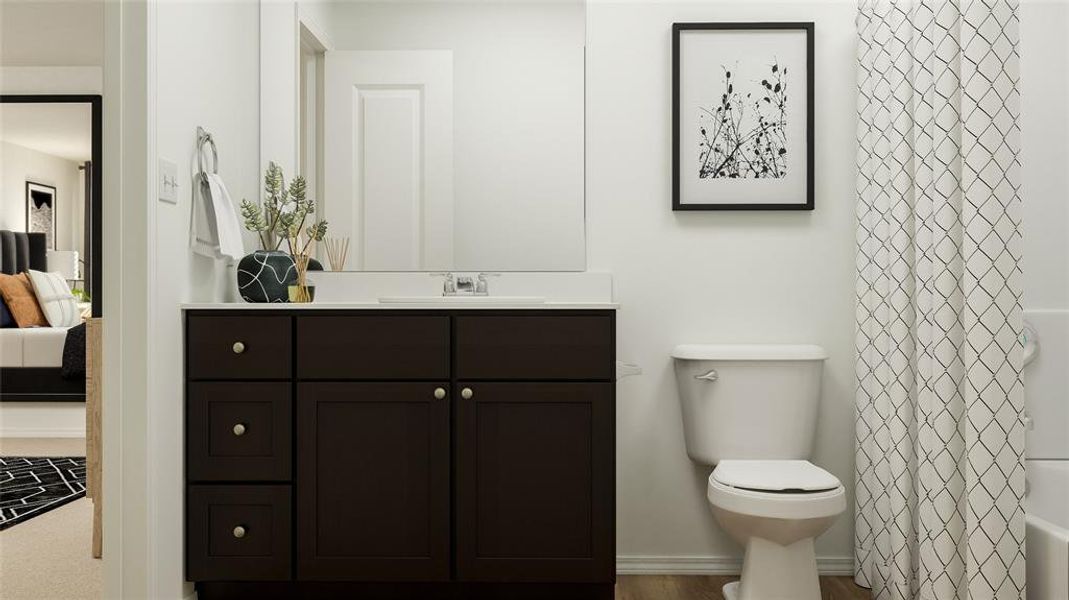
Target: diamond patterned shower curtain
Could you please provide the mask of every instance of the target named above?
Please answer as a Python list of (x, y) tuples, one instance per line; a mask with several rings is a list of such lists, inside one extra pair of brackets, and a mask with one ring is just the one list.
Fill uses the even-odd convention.
[(859, 118), (857, 268), (856, 580), (880, 600), (947, 600), (1024, 599), (1024, 491), (1021, 361), (1021, 235), (1019, 227), (1018, 20), (1015, 0), (858, 0)]

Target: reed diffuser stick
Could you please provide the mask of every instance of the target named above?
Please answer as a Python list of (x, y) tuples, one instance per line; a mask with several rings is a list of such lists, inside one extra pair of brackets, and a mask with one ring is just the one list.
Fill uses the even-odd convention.
[(350, 241), (348, 237), (338, 238), (331, 238), (329, 237), (324, 240), (330, 265), (332, 271), (340, 271), (344, 270), (346, 260)]

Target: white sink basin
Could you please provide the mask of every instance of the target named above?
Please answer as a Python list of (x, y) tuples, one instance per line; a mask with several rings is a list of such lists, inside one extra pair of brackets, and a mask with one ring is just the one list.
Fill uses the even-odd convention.
[(461, 304), (500, 305), (518, 305), (541, 304), (545, 303), (545, 298), (541, 297), (519, 296), (425, 296), (397, 296), (395, 297), (381, 297), (377, 300), (382, 304), (438, 304), (442, 305)]

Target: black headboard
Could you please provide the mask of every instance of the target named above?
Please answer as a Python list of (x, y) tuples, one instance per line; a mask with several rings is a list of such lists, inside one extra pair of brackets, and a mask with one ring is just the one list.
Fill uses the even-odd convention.
[(0, 273), (12, 275), (30, 270), (47, 271), (47, 256), (46, 237), (44, 233), (31, 233), (0, 230)]

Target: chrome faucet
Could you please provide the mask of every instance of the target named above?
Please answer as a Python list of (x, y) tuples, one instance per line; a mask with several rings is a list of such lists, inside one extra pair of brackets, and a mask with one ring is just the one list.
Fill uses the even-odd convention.
[(494, 273), (480, 272), (477, 276), (474, 294), (481, 296), (489, 296), (488, 283), (488, 277), (495, 277), (500, 276), (500, 273)]
[(474, 278), (470, 275), (457, 276), (456, 283), (456, 295), (475, 295), (475, 285)]
[(470, 275), (455, 275), (451, 272), (437, 272), (430, 275), (435, 276), (444, 277), (442, 296), (456, 296), (460, 295), (483, 296), (489, 296), (488, 281), (489, 277), (499, 276), (501, 273), (495, 273), (481, 272), (474, 276)]
[(444, 278), (442, 296), (453, 296), (457, 295), (457, 285), (453, 272), (437, 272), (435, 273), (431, 273), (431, 276), (439, 276)]

